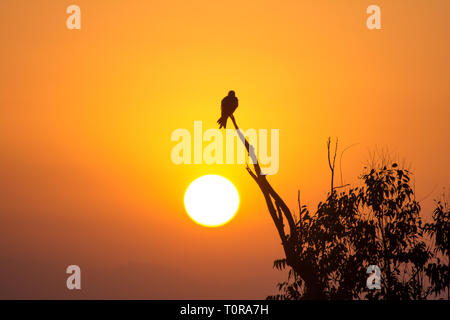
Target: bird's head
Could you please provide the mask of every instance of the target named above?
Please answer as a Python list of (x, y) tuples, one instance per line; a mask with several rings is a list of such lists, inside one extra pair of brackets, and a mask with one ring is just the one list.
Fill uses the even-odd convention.
[(235, 95), (235, 93), (232, 89), (230, 92), (229, 90), (228, 96), (234, 97)]

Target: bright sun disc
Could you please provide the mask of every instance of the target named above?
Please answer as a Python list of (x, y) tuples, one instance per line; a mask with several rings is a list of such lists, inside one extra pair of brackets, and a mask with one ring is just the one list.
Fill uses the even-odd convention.
[(187, 213), (194, 221), (204, 226), (211, 227), (218, 227), (230, 221), (237, 211), (239, 204), (239, 195), (234, 185), (224, 177), (216, 175), (205, 175), (193, 181), (187, 189), (184, 198), (184, 202)]

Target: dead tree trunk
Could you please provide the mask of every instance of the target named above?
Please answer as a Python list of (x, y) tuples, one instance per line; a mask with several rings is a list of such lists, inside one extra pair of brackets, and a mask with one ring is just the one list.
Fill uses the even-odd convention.
[[(297, 249), (301, 246), (299, 234), (299, 229), (287, 205), (269, 183), (265, 175), (262, 174), (260, 166), (253, 147), (248, 141), (238, 126), (234, 117), (235, 116), (231, 116), (234, 125), (239, 137), (245, 146), (249, 156), (252, 160), (253, 164), (253, 170), (248, 166), (246, 168), (249, 174), (258, 185), (265, 199), (267, 207), (272, 218), (280, 238), (286, 257), (286, 264), (291, 267), (297, 275), (301, 277), (305, 283), (305, 290), (304, 299), (324, 299), (325, 297), (318, 276), (316, 272), (317, 268), (304, 262)], [(288, 221), (286, 227), (284, 221)]]

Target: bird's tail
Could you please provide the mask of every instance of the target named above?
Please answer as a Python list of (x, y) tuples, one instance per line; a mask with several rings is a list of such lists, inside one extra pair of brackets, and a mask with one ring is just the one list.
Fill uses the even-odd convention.
[(219, 118), (217, 122), (219, 125), (219, 129), (223, 128), (221, 127), (226, 128), (227, 120), (228, 117), (222, 117), (220, 118)]

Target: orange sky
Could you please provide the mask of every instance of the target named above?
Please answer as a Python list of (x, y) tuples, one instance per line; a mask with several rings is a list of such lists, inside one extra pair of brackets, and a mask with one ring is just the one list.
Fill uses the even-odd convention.
[[(201, 1), (1, 0), (0, 5), (0, 145), (1, 149), (0, 216), (1, 297), (194, 298), (263, 298), (276, 291), (275, 283), (285, 276), (271, 268), (273, 260), (282, 256), (281, 246), (259, 190), (241, 165), (174, 165), (170, 158), (172, 131), (178, 128), (193, 130), (194, 120), (202, 120), (204, 129), (216, 127), (221, 97), (234, 88), (241, 103), (235, 115), (242, 128), (280, 128), (280, 173), (268, 178), (292, 208), (296, 208), (297, 189), (301, 188), (303, 201), (312, 207), (327, 194), (329, 183), (325, 144), (328, 136), (339, 137), (341, 149), (359, 143), (344, 154), (342, 165), (344, 183), (356, 183), (371, 149), (385, 148), (412, 168), (418, 200), (423, 198), (424, 214), (429, 215), (433, 199), (439, 196), (450, 180), (448, 122), (450, 118), (448, 17), (450, 2), (445, 0), (363, 1)], [(190, 182), (204, 174), (221, 174), (234, 183), (242, 199), (236, 218), (222, 228), (208, 229), (193, 223), (183, 209), (183, 194)], [(67, 292), (65, 266), (78, 263), (83, 274), (81, 292)], [(382, 30), (367, 30), (365, 9), (373, 2), (381, 7)], [(66, 7), (74, 2), (81, 7), (82, 30), (66, 29)]]

